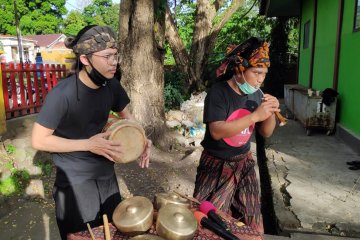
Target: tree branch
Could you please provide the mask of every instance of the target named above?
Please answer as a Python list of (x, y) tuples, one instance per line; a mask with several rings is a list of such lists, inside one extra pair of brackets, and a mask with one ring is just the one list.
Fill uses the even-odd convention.
[(221, 30), (221, 29), (225, 24), (239, 8), (243, 6), (245, 2), (245, 0), (234, 0), (230, 6), (225, 12), (220, 15), (220, 20), (213, 28), (213, 32), (217, 32)]
[(189, 74), (189, 78), (188, 81), (191, 85), (194, 78), (193, 79), (193, 74), (191, 69), (189, 68), (190, 64), (190, 60), (189, 55), (187, 52), (184, 44), (178, 33), (174, 20), (172, 16), (168, 5), (166, 6), (165, 23), (166, 30), (165, 33), (165, 37), (169, 44), (176, 62), (177, 64), (184, 73)]
[(221, 8), (225, 1), (226, 0), (216, 0), (213, 5), (214, 5), (216, 13), (220, 8)]

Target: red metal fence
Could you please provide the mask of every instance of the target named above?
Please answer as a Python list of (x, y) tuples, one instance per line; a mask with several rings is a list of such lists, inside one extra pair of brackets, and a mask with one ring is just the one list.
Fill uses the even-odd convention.
[(7, 64), (1, 63), (4, 101), (6, 115), (6, 119), (9, 119), (39, 112), (47, 93), (55, 86), (60, 79), (66, 77), (66, 70), (65, 65), (51, 65), (47, 64), (43, 65), (29, 64)]

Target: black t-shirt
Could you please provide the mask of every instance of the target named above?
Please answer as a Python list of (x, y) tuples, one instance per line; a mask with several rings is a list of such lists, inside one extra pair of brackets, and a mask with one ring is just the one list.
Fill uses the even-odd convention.
[[(101, 132), (107, 121), (110, 110), (117, 112), (122, 111), (130, 101), (128, 96), (118, 81), (114, 79), (110, 80), (107, 85), (98, 89), (92, 89), (88, 87), (73, 75), (61, 81), (51, 90), (47, 96), (37, 119), (37, 123), (47, 128), (54, 129), (54, 135), (68, 139), (87, 139)], [(82, 182), (89, 179), (106, 179), (110, 177), (114, 174), (114, 163), (99, 155), (86, 151), (78, 151), (76, 152), (52, 153), (54, 162), (57, 168), (57, 175), (55, 183), (59, 186), (65, 186)]]
[(239, 111), (243, 114), (247, 115), (256, 110), (256, 109), (261, 103), (262, 94), (258, 91), (249, 95), (240, 95), (233, 90), (226, 81), (215, 83), (208, 93), (205, 99), (204, 114), (204, 122), (206, 125), (206, 130), (204, 139), (201, 143), (205, 150), (212, 155), (221, 159), (227, 160), (240, 154), (244, 154), (250, 150), (250, 138), (253, 131), (253, 127), (244, 130), (241, 138), (246, 139), (244, 143), (237, 147), (232, 146), (226, 143), (223, 139), (219, 140), (214, 140), (210, 134), (209, 123), (217, 121), (226, 121), (231, 116), (236, 115)]

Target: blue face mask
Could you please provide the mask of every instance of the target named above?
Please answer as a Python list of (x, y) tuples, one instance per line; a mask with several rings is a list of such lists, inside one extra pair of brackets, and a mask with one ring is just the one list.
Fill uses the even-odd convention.
[(242, 75), (245, 82), (243, 84), (239, 83), (238, 83), (234, 78), (235, 82), (239, 88), (243, 93), (247, 95), (255, 93), (258, 89), (250, 85), (246, 80), (244, 76), (245, 75)]

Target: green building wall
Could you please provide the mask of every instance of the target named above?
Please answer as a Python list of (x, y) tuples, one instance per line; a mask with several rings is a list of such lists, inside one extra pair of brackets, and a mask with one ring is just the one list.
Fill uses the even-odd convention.
[[(313, 20), (313, 13), (314, 11), (312, 1), (303, 1), (302, 9), (301, 22), (301, 29), (300, 50), (299, 69), (299, 73), (298, 82), (300, 85), (308, 87), (309, 83), (310, 63), (311, 57), (311, 53), (312, 41), (311, 41), (313, 33), (313, 26), (312, 28)], [(309, 44), (308, 48), (304, 48), (303, 43), (304, 45), (303, 37), (304, 39), (304, 26), (309, 20), (310, 22)]]
[[(342, 30), (340, 40), (339, 69), (337, 87), (339, 93), (338, 116), (338, 121), (339, 125), (360, 140), (360, 116), (359, 112), (360, 106), (360, 62), (359, 58), (360, 54), (360, 31), (354, 32), (353, 28), (354, 26), (355, 0), (343, 0), (344, 6), (342, 24)], [(317, 0), (317, 9), (316, 30), (313, 69), (312, 88), (318, 90), (323, 90), (326, 88), (332, 88), (334, 83), (334, 69), (336, 45), (337, 24), (339, 11), (339, 0)], [(310, 85), (310, 70), (313, 32), (314, 14), (314, 5), (313, 0), (302, 1), (301, 24), (300, 55), (299, 64), (299, 73), (298, 84), (307, 87)], [(310, 20), (309, 47), (304, 49), (303, 45), (304, 41), (304, 25)]]
[(344, 10), (341, 37), (340, 66), (339, 66), (338, 91), (340, 94), (339, 123), (351, 133), (358, 136), (360, 138), (360, 65), (360, 31), (355, 32), (353, 31), (354, 17), (354, 12), (355, 0), (344, 0)]
[(314, 57), (312, 88), (321, 91), (327, 88), (333, 88), (333, 79), (335, 56), (336, 36), (337, 26), (338, 4), (338, 0), (318, 0), (317, 12), (315, 48)]

